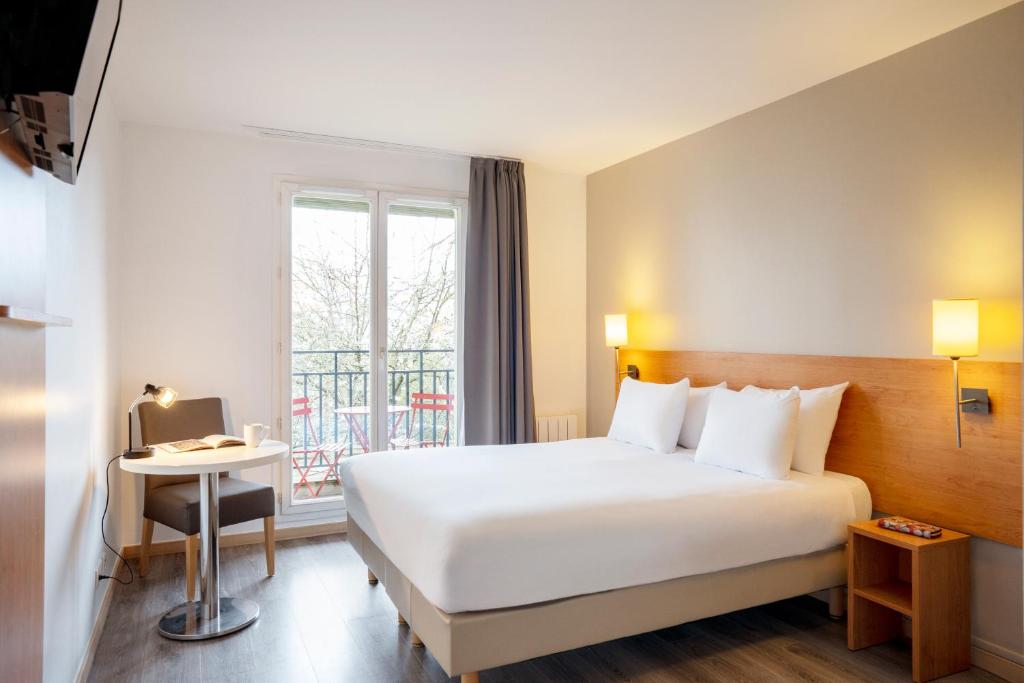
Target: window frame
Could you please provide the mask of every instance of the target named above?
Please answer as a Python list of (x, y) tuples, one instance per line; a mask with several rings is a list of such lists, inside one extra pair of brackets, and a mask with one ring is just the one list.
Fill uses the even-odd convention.
[[(388, 206), (394, 203), (416, 206), (454, 208), (456, 212), (456, 395), (462, 394), (462, 346), (463, 334), (462, 305), (464, 290), (465, 240), (468, 217), (468, 193), (290, 176), (274, 176), (274, 189), (276, 200), (275, 278), (273, 392), (274, 413), (272, 425), (275, 438), (291, 445), (292, 322), (291, 277), (292, 198), (297, 195), (321, 193), (335, 197), (345, 196), (368, 201), (370, 205), (371, 239), (371, 314), (372, 318), (370, 348), (372, 355), (370, 404), (372, 416), (369, 436), (372, 449), (380, 446), (386, 438), (387, 410), (387, 232)], [(279, 489), (281, 514), (292, 516), (296, 522), (305, 517), (312, 521), (336, 517), (347, 509), (343, 497), (297, 501), (293, 499), (292, 465), (290, 457), (278, 464), (274, 480)], [(461, 401), (456, 401), (456, 421), (458, 438), (461, 444), (462, 432)]]

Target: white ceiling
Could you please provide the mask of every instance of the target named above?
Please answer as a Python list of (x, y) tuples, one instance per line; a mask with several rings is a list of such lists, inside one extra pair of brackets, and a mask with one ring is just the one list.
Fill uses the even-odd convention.
[(112, 73), (121, 119), (181, 127), (242, 132), (244, 124), (485, 154), (519, 157), (566, 171), (589, 173), (879, 59), (1002, 8), (1016, 0), (515, 0), (362, 1), (300, 0), (127, 0)]

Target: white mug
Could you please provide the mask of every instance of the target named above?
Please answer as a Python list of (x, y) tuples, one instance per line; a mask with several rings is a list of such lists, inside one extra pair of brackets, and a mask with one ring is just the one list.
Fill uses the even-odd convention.
[(244, 440), (247, 447), (253, 448), (258, 447), (267, 436), (269, 436), (270, 430), (269, 425), (257, 423), (244, 425)]

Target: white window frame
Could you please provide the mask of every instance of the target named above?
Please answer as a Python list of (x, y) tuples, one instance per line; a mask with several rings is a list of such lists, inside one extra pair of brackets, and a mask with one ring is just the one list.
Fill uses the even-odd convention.
[[(387, 358), (387, 207), (392, 203), (431, 207), (450, 207), (456, 209), (456, 379), (457, 395), (462, 396), (462, 303), (464, 288), (465, 239), (468, 214), (467, 193), (450, 192), (290, 176), (276, 176), (274, 181), (277, 217), (275, 305), (274, 326), (274, 414), (273, 431), (276, 439), (291, 443), (291, 355), (291, 218), (292, 198), (298, 194), (323, 194), (367, 200), (370, 204), (371, 238), (371, 294), (374, 324), (371, 328), (370, 349), (374, 357), (371, 375), (373, 382), (370, 399), (372, 416), (369, 435), (371, 447), (386, 448)], [(283, 515), (301, 515), (312, 520), (335, 516), (345, 509), (344, 498), (336, 497), (324, 501), (312, 500), (296, 502), (293, 497), (291, 457), (279, 465), (275, 478), (281, 490), (281, 511)], [(457, 436), (462, 439), (461, 401), (456, 401)]]

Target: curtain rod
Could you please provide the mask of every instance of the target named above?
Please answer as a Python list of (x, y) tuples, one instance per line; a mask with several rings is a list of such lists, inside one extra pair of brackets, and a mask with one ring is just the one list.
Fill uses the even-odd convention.
[(519, 162), (523, 161), (517, 158), (495, 155), (477, 155), (460, 152), (434, 148), (379, 141), (273, 128), (244, 124), (244, 128), (254, 131), (258, 136), (267, 138), (292, 140), (311, 143), (326, 144), (362, 149), (369, 149), (419, 154), (443, 158), (462, 159), (477, 156)]

